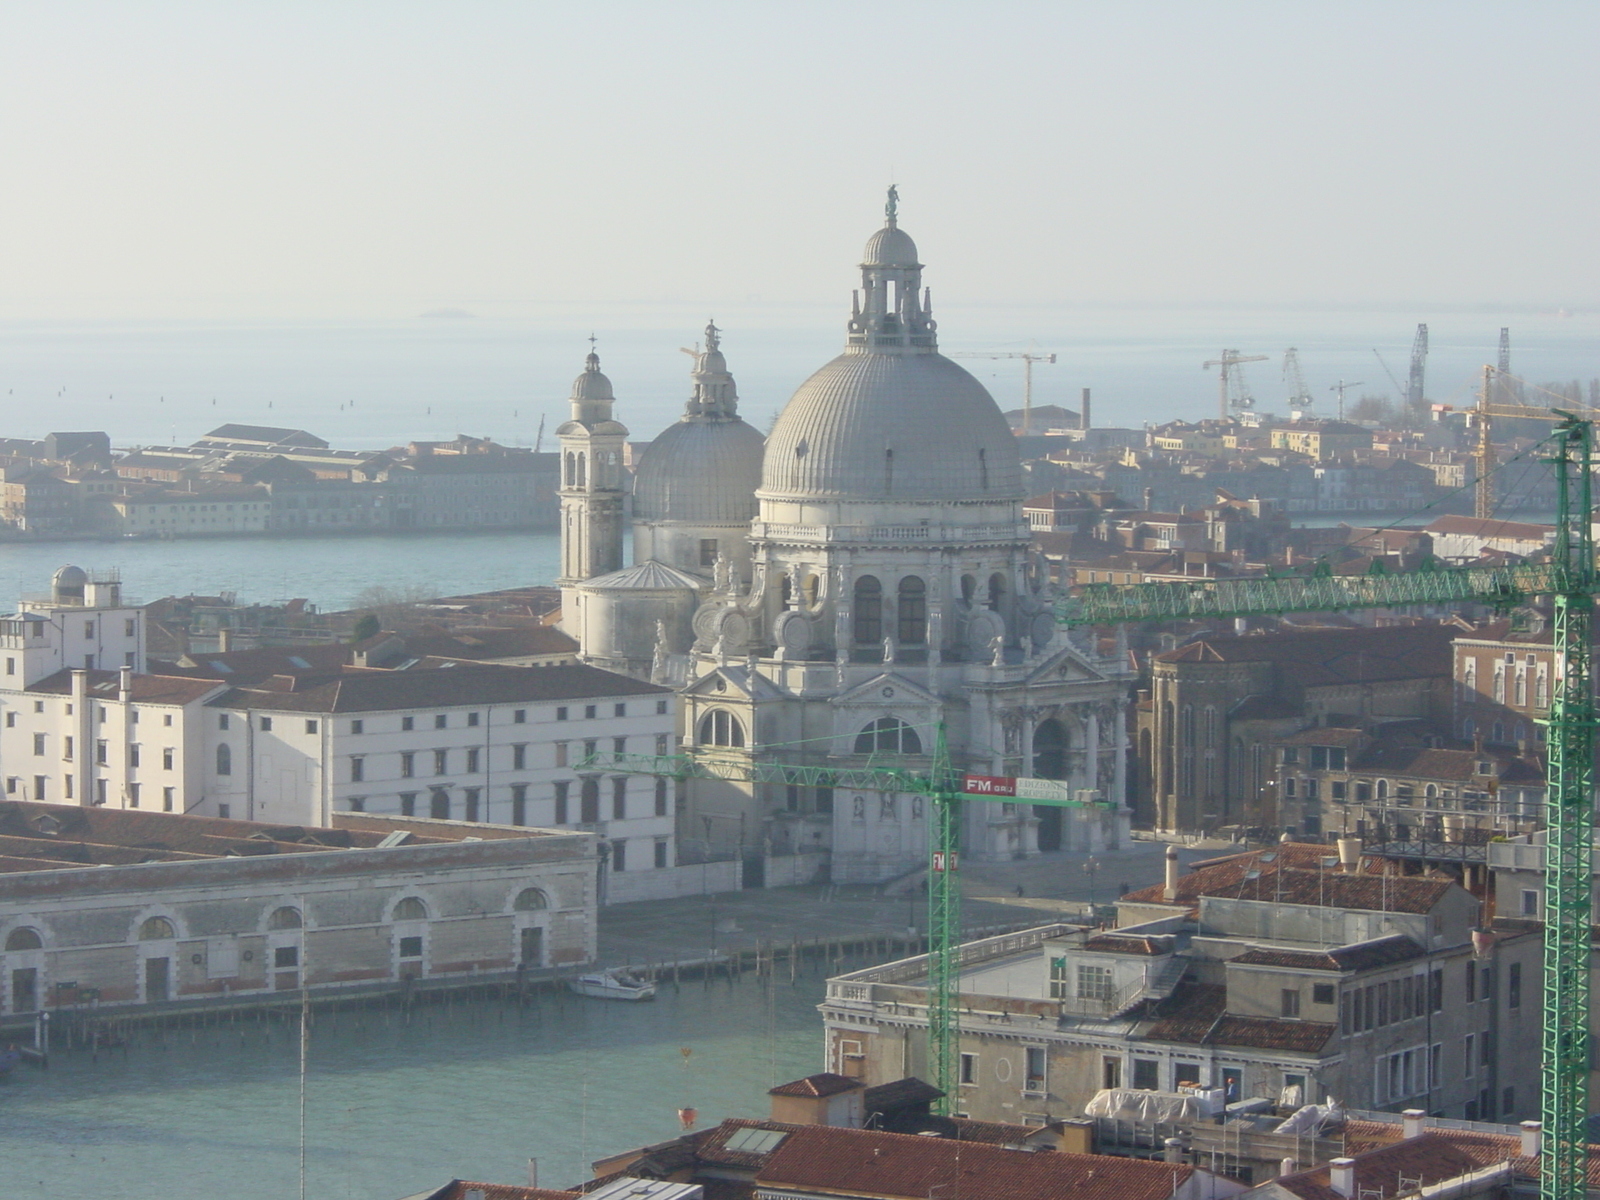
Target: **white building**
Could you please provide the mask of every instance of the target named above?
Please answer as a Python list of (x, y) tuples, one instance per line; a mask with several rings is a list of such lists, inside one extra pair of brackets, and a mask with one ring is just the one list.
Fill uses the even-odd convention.
[(245, 681), (144, 674), (144, 612), (123, 602), (116, 580), (93, 581), (75, 566), (59, 570), (50, 598), (25, 602), (22, 612), (0, 621), (0, 775), (8, 798), (326, 827), (336, 813), (357, 812), (598, 832), (611, 872), (647, 872), (676, 865), (674, 789), (666, 777), (579, 769), (595, 753), (657, 755), (670, 752), (677, 721), (671, 689), (584, 665), (484, 666), (447, 659), (403, 660), (404, 670), (349, 666)]
[[(622, 561), (613, 495), (565, 491), (563, 621), (589, 661), (671, 684), (683, 695), (683, 740), (696, 753), (828, 766), (879, 760), (925, 771), (942, 725), (955, 766), (983, 774), (1054, 777), (1114, 799), (1114, 811), (971, 804), (963, 841), (969, 853), (1006, 857), (1057, 848), (1096, 849), (1120, 837), (1125, 779), (1127, 658), (1111, 643), (1069, 641), (1054, 625), (1049, 571), (1030, 547), (1017, 442), (989, 393), (968, 372), (940, 354), (916, 246), (898, 224), (892, 189), (885, 226), (868, 241), (843, 353), (807, 380), (785, 406), (765, 444), (737, 415), (737, 393), (714, 326), (697, 357), (687, 412), (642, 456), (635, 478), (635, 566), (604, 572), (597, 565)], [(929, 815), (920, 797), (696, 780), (690, 785), (686, 834), (744, 852), (830, 850), (835, 880), (883, 880), (926, 861)], [(614, 394), (593, 358), (573, 389), (573, 421), (561, 429), (571, 477), (582, 484), (585, 454), (609, 454)]]

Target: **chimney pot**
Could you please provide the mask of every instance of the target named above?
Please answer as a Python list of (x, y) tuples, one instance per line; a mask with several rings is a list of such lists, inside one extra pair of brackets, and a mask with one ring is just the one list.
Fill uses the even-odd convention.
[(1529, 1120), (1521, 1123), (1521, 1152), (1524, 1157), (1532, 1158), (1540, 1156), (1542, 1150), (1542, 1124), (1538, 1121)]
[(1297, 1160), (1291, 1157), (1283, 1157), (1280, 1162), (1279, 1177), (1283, 1178), (1297, 1173), (1299, 1168)]
[(1347, 1200), (1354, 1200), (1355, 1188), (1355, 1160), (1347, 1157), (1331, 1159), (1329, 1165), (1330, 1186), (1335, 1193)]
[(1337, 840), (1338, 853), (1341, 869), (1348, 874), (1355, 874), (1359, 871), (1361, 843), (1359, 839), (1355, 838), (1342, 837)]
[(1163, 899), (1170, 901), (1177, 899), (1179, 875), (1179, 855), (1175, 846), (1169, 845), (1165, 854), (1165, 873), (1163, 893)]
[(1402, 1112), (1403, 1135), (1406, 1140), (1422, 1135), (1426, 1127), (1427, 1114), (1424, 1110), (1414, 1109), (1409, 1109)]
[(1164, 1162), (1178, 1164), (1183, 1162), (1183, 1148), (1182, 1139), (1175, 1137), (1171, 1137), (1164, 1140)]

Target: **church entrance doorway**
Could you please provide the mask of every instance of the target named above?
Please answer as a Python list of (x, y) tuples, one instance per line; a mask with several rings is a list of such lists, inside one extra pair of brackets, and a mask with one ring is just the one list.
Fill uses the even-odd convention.
[[(1066, 778), (1066, 731), (1058, 720), (1051, 718), (1037, 727), (1033, 740), (1033, 774), (1036, 778), (1060, 780)], [(1040, 852), (1058, 851), (1063, 848), (1064, 810), (1056, 806), (1035, 805), (1033, 811), (1038, 820), (1037, 842)]]

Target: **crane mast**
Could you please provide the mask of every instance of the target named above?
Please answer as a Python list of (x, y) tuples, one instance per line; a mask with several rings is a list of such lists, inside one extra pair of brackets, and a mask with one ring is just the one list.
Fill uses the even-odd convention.
[(946, 357), (977, 359), (1022, 359), (1024, 366), (1024, 384), (1021, 434), (1027, 435), (1032, 433), (1032, 368), (1035, 363), (1055, 364), (1058, 358), (1055, 353), (1025, 352), (952, 352)]
[(1208, 360), (1202, 364), (1203, 369), (1209, 369), (1214, 366), (1219, 368), (1219, 418), (1224, 421), (1228, 420), (1230, 406), (1240, 410), (1246, 410), (1253, 407), (1254, 403), (1243, 377), (1242, 364), (1268, 360), (1268, 355), (1242, 355), (1238, 349), (1224, 349), (1218, 359)]
[(1291, 412), (1308, 410), (1314, 404), (1314, 398), (1305, 382), (1299, 360), (1297, 348), (1291, 347), (1285, 351), (1283, 370), (1283, 379), (1289, 393), (1287, 400)]
[(1406, 394), (1407, 404), (1414, 410), (1420, 410), (1424, 402), (1424, 390), (1425, 364), (1429, 346), (1428, 328), (1427, 324), (1419, 324), (1415, 335), (1412, 349)]

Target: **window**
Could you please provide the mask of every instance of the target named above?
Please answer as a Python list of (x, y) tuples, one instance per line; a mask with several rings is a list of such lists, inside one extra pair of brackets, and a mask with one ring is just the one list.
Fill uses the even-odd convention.
[(231, 775), (231, 748), (225, 744), (220, 744), (216, 750), (216, 774), (221, 775)]
[(863, 576), (854, 583), (853, 627), (854, 639), (857, 644), (868, 645), (881, 642), (883, 637), (882, 606), (882, 588), (880, 582), (873, 576)]
[(520, 783), (511, 785), (512, 817), (512, 824), (520, 826), (527, 824), (526, 816), (527, 784)]
[(582, 780), (580, 788), (580, 823), (594, 824), (599, 821), (599, 779), (592, 777)]
[(558, 721), (564, 721), (568, 720), (569, 709), (565, 706), (556, 708), (556, 714), (555, 719)]
[(399, 794), (400, 808), (400, 815), (408, 817), (415, 816), (417, 793), (413, 792), (404, 792)]
[(298, 946), (275, 946), (273, 965), (275, 969), (294, 968), (298, 966)]
[(401, 721), (401, 727), (402, 731), (413, 731), (415, 727), (415, 719), (411, 716), (404, 716)]
[(959, 1057), (959, 1083), (965, 1085), (975, 1085), (978, 1081), (978, 1060), (976, 1054), (963, 1052)]
[(353, 756), (350, 760), (350, 782), (360, 782), (364, 781), (364, 758), (359, 756)]
[(1108, 1001), (1112, 998), (1112, 971), (1110, 967), (1080, 963), (1077, 967), (1077, 996), (1082, 999)]
[(1336, 1001), (1336, 992), (1335, 985), (1324, 983), (1313, 984), (1313, 1003), (1321, 1005), (1333, 1005)]
[(734, 715), (725, 710), (719, 709), (706, 713), (700, 722), (699, 733), (699, 741), (703, 744), (723, 746), (741, 747), (745, 746), (745, 736), (742, 724)]
[(657, 777), (654, 782), (654, 815), (659, 817), (668, 815), (668, 780), (663, 777)]
[(896, 631), (898, 642), (903, 645), (921, 645), (925, 643), (927, 623), (926, 586), (921, 578), (910, 576), (901, 580), (898, 586)]
[(273, 717), (262, 717), (259, 722), (259, 726), (262, 731), (272, 731), (273, 727)]
[(430, 818), (448, 820), (450, 816), (450, 799), (448, 790), (441, 787), (430, 788)]
[(415, 777), (415, 754), (411, 752), (403, 752), (400, 756), (400, 777), (405, 778)]
[(710, 567), (715, 565), (718, 557), (718, 539), (699, 539), (699, 555), (700, 565), (704, 567)]
[(1465, 980), (1465, 999), (1469, 1004), (1477, 999), (1476, 990), (1477, 968), (1475, 963), (1469, 961), (1464, 964)]
[(613, 839), (611, 843), (611, 866), (614, 871), (621, 872), (626, 871), (626, 841), (622, 839)]
[(654, 868), (663, 869), (668, 866), (668, 843), (663, 839), (658, 839), (654, 845)]
[(513, 724), (525, 724), (527, 716), (527, 709), (519, 709), (513, 711)]
[[(40, 775), (33, 776), (33, 799), (36, 801), (44, 801), (46, 798), (46, 776)], [(70, 783), (72, 777), (69, 775), (67, 778)]]
[(872, 722), (859, 733), (855, 741), (854, 752), (858, 754), (882, 753), (901, 754), (922, 754), (920, 738), (912, 727), (894, 717), (885, 717)]
[(174, 719), (173, 714), (163, 714), (163, 725), (166, 727), (171, 727), (174, 723)]
[(174, 811), (175, 805), (175, 788), (171, 787), (164, 787), (162, 790), (162, 811), (166, 812), (170, 812)]
[(100, 765), (108, 765), (108, 743), (104, 740), (97, 740), (95, 744), (95, 762)]
[(620, 820), (626, 818), (626, 793), (627, 781), (625, 777), (613, 777), (612, 819)]
[[(46, 735), (42, 733), (35, 733), (33, 736), (33, 752), (35, 756), (44, 756), (46, 753)], [(66, 757), (71, 757), (71, 741), (67, 738), (67, 744)]]
[(1430, 972), (1429, 981), (1429, 1012), (1441, 1012), (1443, 1008), (1443, 968), (1436, 968)]
[(350, 721), (350, 733), (353, 735), (360, 735), (364, 733), (364, 721), (359, 719)]
[(1108, 1089), (1116, 1089), (1121, 1087), (1121, 1058), (1107, 1056), (1102, 1059), (1102, 1087)]
[(558, 742), (554, 744), (554, 751), (555, 765), (558, 767), (564, 767), (568, 765), (568, 744), (564, 742)]
[(1521, 914), (1525, 917), (1537, 918), (1539, 914), (1539, 893), (1537, 889), (1522, 889), (1521, 894)]
[(440, 729), (447, 728), (447, 714), (439, 714), (434, 717), (434, 729)]
[(656, 715), (665, 715), (668, 711), (668, 702), (665, 700), (658, 700), (656, 703)]
[(561, 826), (569, 822), (569, 781), (557, 781), (554, 785), (554, 823)]
[(423, 940), (421, 936), (407, 936), (399, 939), (398, 946), (398, 956), (403, 959), (421, 959), (423, 951), (422, 944)]
[(626, 737), (615, 737), (613, 740), (613, 753), (617, 755), (622, 755), (626, 753)]
[(619, 718), (626, 716), (626, 703), (616, 703), (614, 706), (613, 716)]
[(1286, 988), (1280, 990), (1280, 1015), (1285, 1018), (1298, 1018), (1300, 1014), (1300, 1004), (1301, 996), (1298, 988)]
[(1468, 1033), (1463, 1040), (1464, 1057), (1463, 1076), (1469, 1078), (1474, 1075), (1476, 1064), (1476, 1036)]
[(474, 728), (480, 724), (480, 713), (476, 712), (469, 712), (467, 715), (467, 725)]
[(584, 711), (584, 718), (591, 720), (596, 719), (597, 713), (597, 705), (586, 705)]
[(1047, 1087), (1047, 1056), (1045, 1047), (1025, 1047), (1025, 1072), (1024, 1091), (1031, 1093), (1044, 1093)]
[(465, 821), (474, 822), (479, 821), (479, 805), (481, 793), (481, 788), (465, 788), (464, 793), (464, 799)]
[(14, 728), (16, 725), (16, 713), (8, 711), (5, 715), (5, 726), (8, 728)]
[(1510, 1009), (1519, 1009), (1521, 1005), (1522, 977), (1522, 963), (1510, 963), (1507, 978), (1508, 983), (1507, 1004)]
[(467, 748), (466, 755), (466, 764), (465, 771), (470, 774), (479, 772), (480, 766), (480, 749), (476, 747)]
[(171, 921), (164, 917), (157, 916), (146, 919), (141, 925), (138, 932), (138, 940), (144, 941), (173, 939), (176, 935), (175, 929)]
[(162, 755), (162, 768), (169, 771), (174, 769), (175, 761), (175, 752), (172, 747), (163, 748)]
[(1133, 1058), (1132, 1063), (1132, 1076), (1131, 1085), (1135, 1090), (1159, 1091), (1159, 1064), (1157, 1060)]
[(433, 752), (434, 768), (434, 775), (445, 775), (448, 770), (448, 751), (444, 749), (438, 749)]
[(319, 727), (319, 721), (312, 719), (307, 719), (304, 726), (306, 734), (314, 734), (318, 733)]
[(126, 784), (128, 793), (129, 807), (137, 809), (140, 805), (140, 791), (141, 785), (136, 782)]

